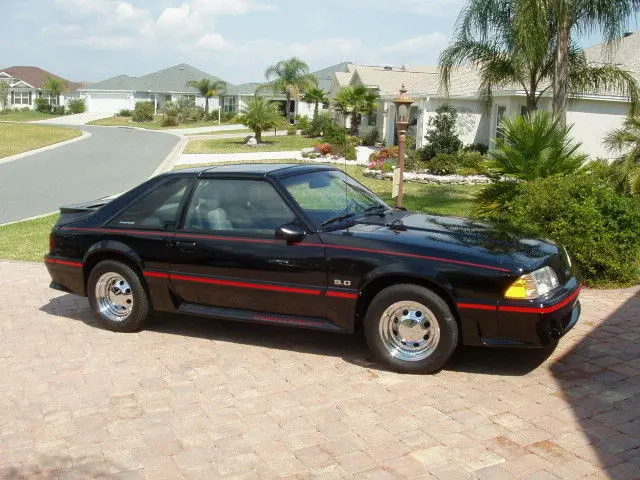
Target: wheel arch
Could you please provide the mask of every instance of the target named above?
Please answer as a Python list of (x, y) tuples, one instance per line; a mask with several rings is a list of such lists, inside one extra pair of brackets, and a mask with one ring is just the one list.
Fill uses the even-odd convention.
[(453, 294), (453, 287), (449, 284), (444, 285), (436, 280), (424, 276), (408, 273), (401, 273), (399, 274), (391, 274), (381, 275), (368, 281), (362, 289), (356, 305), (355, 327), (356, 329), (361, 327), (369, 305), (375, 296), (384, 289), (393, 285), (404, 284), (409, 284), (421, 286), (430, 290), (437, 294), (446, 302), (459, 325), (460, 321), (457, 310)]
[(86, 253), (83, 263), (83, 273), (84, 279), (83, 283), (85, 290), (85, 296), (87, 293), (87, 282), (91, 271), (97, 264), (105, 260), (111, 260), (120, 262), (132, 268), (139, 276), (142, 283), (146, 287), (146, 282), (143, 275), (143, 263), (141, 258), (130, 247), (120, 242), (106, 241), (94, 244)]

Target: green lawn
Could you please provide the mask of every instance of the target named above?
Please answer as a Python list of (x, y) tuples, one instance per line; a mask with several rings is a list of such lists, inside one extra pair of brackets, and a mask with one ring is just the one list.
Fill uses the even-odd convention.
[(222, 139), (200, 140), (192, 139), (187, 146), (184, 153), (248, 153), (301, 150), (304, 148), (312, 147), (320, 141), (317, 139), (299, 136), (280, 136), (276, 137), (263, 137), (263, 142), (267, 145), (257, 146), (245, 146), (243, 139)]
[(217, 120), (206, 121), (184, 124), (174, 127), (163, 127), (161, 124), (161, 118), (156, 118), (156, 120), (149, 122), (136, 122), (132, 121), (131, 117), (123, 117), (115, 116), (89, 122), (88, 125), (107, 126), (120, 126), (144, 128), (148, 129), (157, 130), (201, 127), (218, 126)]
[(17, 260), (38, 261), (42, 261), (45, 254), (47, 253), (49, 245), (49, 233), (60, 215), (54, 214), (41, 218), (17, 223), (0, 227), (0, 258)]
[(194, 137), (206, 135), (232, 134), (249, 134), (253, 132), (249, 129), (235, 129), (231, 130), (219, 130), (207, 132), (203, 132), (191, 134), (188, 135), (190, 136), (194, 136)]
[(81, 136), (82, 132), (78, 130), (53, 126), (32, 124), (12, 123), (0, 123), (0, 158), (9, 156), (50, 145)]
[(28, 111), (14, 111), (7, 113), (0, 113), (0, 121), (25, 122), (55, 118), (60, 116), (46, 113), (39, 112), (35, 110), (30, 110)]

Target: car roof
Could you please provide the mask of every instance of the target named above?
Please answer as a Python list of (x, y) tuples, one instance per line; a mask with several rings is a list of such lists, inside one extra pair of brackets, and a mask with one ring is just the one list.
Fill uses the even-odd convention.
[(201, 167), (179, 170), (169, 173), (172, 174), (193, 174), (200, 178), (223, 177), (229, 176), (238, 177), (260, 178), (269, 177), (281, 178), (287, 176), (316, 171), (329, 170), (335, 170), (334, 166), (323, 164), (307, 164), (285, 163), (240, 163), (236, 164), (230, 164)]

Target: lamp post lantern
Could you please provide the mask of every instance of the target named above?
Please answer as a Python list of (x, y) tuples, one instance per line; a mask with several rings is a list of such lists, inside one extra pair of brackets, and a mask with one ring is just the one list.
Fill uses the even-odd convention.
[(415, 101), (407, 95), (407, 91), (403, 83), (399, 91), (400, 94), (393, 100), (396, 107), (396, 123), (398, 135), (398, 158), (399, 178), (398, 193), (395, 204), (396, 208), (403, 208), (403, 194), (404, 187), (403, 183), (405, 164), (406, 131), (409, 125), (410, 106)]

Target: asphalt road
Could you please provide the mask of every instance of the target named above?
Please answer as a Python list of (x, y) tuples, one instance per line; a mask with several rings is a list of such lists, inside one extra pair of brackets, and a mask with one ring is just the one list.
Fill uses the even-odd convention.
[(14, 221), (55, 211), (62, 205), (94, 200), (127, 190), (147, 179), (162, 162), (180, 139), (176, 136), (157, 132), (120, 128), (82, 126), (77, 128), (90, 132), (92, 136), (77, 142), (0, 165), (0, 224)]

